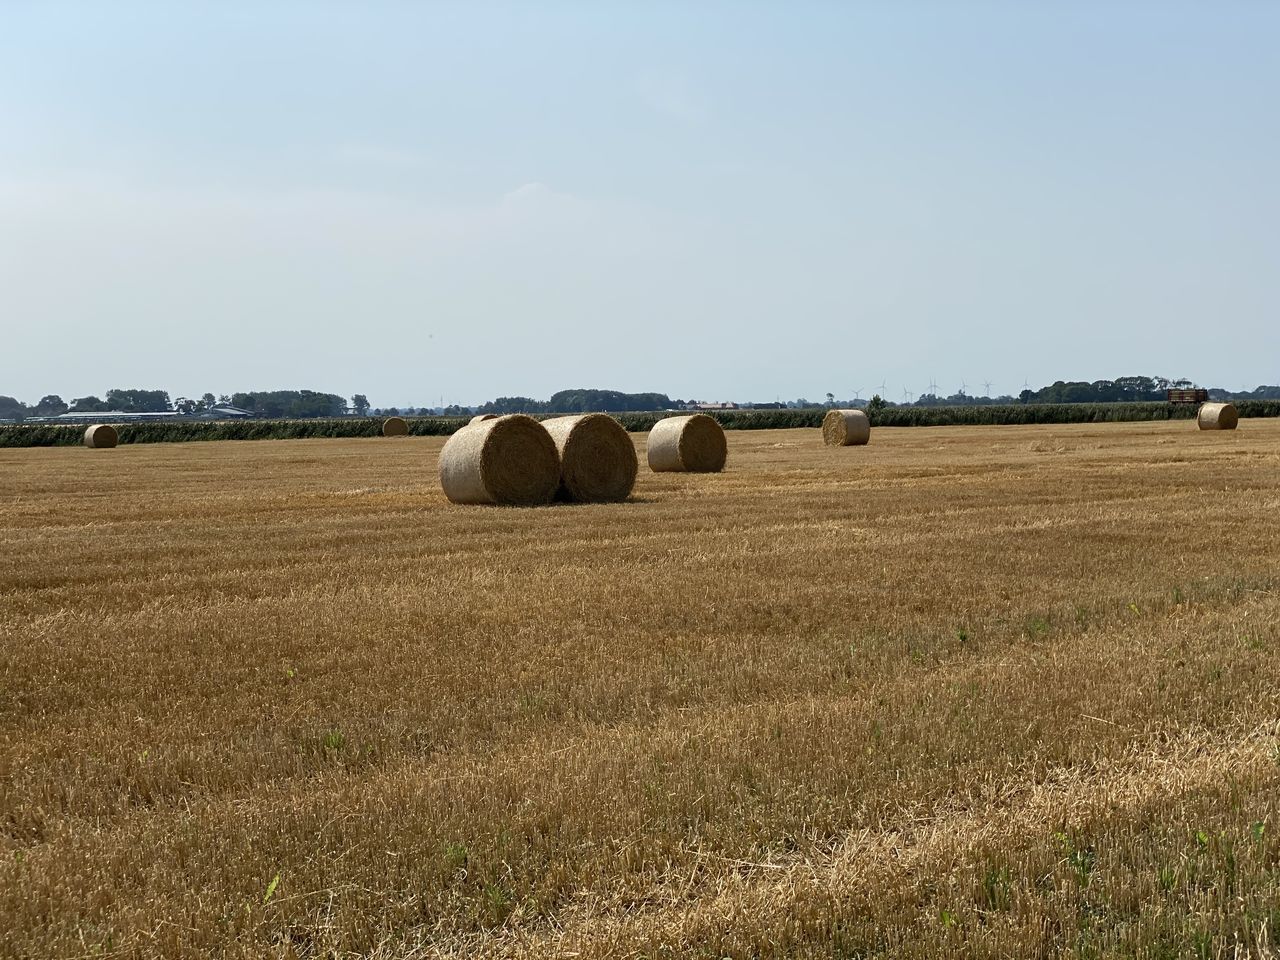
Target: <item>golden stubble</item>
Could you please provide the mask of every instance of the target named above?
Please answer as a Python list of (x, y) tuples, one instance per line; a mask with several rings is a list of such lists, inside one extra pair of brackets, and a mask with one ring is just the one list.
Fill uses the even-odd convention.
[(825, 448), (818, 430), (730, 432), (727, 470), (713, 475), (640, 473), (630, 503), (518, 509), (450, 506), (437, 487), (438, 439), (285, 441), (0, 451), (0, 954), (15, 956), (795, 956), (1270, 956), (1280, 924), (1277, 552), (1280, 536), (1280, 423), (1247, 420), (1233, 433), (1201, 433), (1187, 423), (877, 430), (869, 447)]

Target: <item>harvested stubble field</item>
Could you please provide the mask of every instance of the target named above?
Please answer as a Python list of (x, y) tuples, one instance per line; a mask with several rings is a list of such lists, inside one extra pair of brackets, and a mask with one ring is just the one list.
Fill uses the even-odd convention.
[(441, 439), (313, 440), (0, 451), (0, 785), (0, 952), (7, 956), (1059, 956), (1269, 956), (1280, 934), (1280, 421), (1246, 421), (1236, 433), (1198, 433), (1190, 423), (877, 429), (868, 448), (827, 449), (816, 430), (733, 433), (723, 475), (641, 474), (632, 503), (519, 510), (448, 506), (434, 476)]

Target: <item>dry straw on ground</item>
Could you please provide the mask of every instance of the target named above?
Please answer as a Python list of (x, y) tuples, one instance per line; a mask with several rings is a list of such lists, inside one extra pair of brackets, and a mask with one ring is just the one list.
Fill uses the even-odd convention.
[[(454, 508), (423, 469), (445, 438), (379, 445), (362, 438), (131, 445), (125, 458), (54, 446), (0, 452), (0, 957), (322, 958), (520, 960), (550, 957), (866, 957), (917, 960), (1012, 957), (1275, 957), (1280, 944), (1280, 570), (1280, 420), (1254, 420), (1222, 442), (1185, 443), (1189, 422), (885, 429), (859, 454), (857, 475), (807, 430), (728, 431), (733, 472), (640, 475), (641, 506), (516, 511)], [(1205, 490), (1248, 490), (1216, 509)]]
[(83, 442), (85, 447), (98, 449), (113, 448), (118, 444), (118, 434), (114, 426), (103, 424), (96, 424), (88, 427), (84, 433)]
[(560, 455), (561, 469), (560, 498), (580, 502), (616, 502), (624, 500), (630, 495), (636, 479), (638, 466), (634, 444), (624, 427), (614, 418), (602, 413), (550, 418), (542, 423), (550, 434)]
[(1199, 409), (1197, 420), (1200, 430), (1235, 430), (1238, 423), (1238, 413), (1234, 405), (1230, 403), (1203, 403)]
[(447, 441), (439, 456), (440, 481), (446, 495), (453, 503), (472, 504), (534, 505), (547, 503), (554, 499), (560, 483), (560, 463), (555, 444), (547, 430), (537, 421), (525, 415), (515, 414), (468, 425), (458, 430)]
[(385, 437), (399, 437), (408, 435), (408, 426), (406, 421), (400, 417), (390, 417), (383, 422), (382, 429), (382, 435)]
[(723, 469), (727, 455), (727, 443), (722, 426), (713, 418), (704, 414), (668, 418), (658, 421), (648, 435), (647, 456), (650, 469), (656, 472), (718, 472)]
[(470, 419), (469, 424), (474, 424), (496, 419), (498, 415), (492, 414), (479, 414)]
[(824, 444), (835, 446), (866, 445), (869, 441), (870, 433), (869, 419), (864, 411), (857, 409), (846, 409), (840, 410), (832, 409), (823, 418), (822, 429)]

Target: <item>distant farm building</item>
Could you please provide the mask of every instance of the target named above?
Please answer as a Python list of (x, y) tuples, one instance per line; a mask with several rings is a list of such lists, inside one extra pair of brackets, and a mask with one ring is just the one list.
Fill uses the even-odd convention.
[(118, 423), (197, 420), (231, 420), (252, 418), (254, 413), (228, 405), (219, 405), (208, 410), (192, 414), (181, 414), (174, 411), (146, 412), (102, 411), (91, 412), (87, 411), (70, 412), (50, 417), (27, 418), (25, 423), (62, 424), (71, 425), (101, 423)]
[(695, 411), (715, 411), (734, 410), (738, 409), (738, 404), (730, 402), (722, 402), (716, 403), (692, 401), (685, 405), (685, 409)]

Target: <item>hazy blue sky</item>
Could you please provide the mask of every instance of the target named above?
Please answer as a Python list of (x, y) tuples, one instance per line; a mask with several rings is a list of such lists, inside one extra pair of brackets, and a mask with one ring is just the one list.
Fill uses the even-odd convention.
[(177, 394), (291, 387), (367, 393), (375, 405), (477, 401), (581, 386), (661, 391), (687, 399), (765, 399), (910, 389), (1018, 391), (1023, 383), (1153, 373), (1235, 388), (1280, 382), (1280, 3), (599, 3), (45, 2), (0, 0), (0, 394), (79, 396), (117, 386), (160, 387)]

